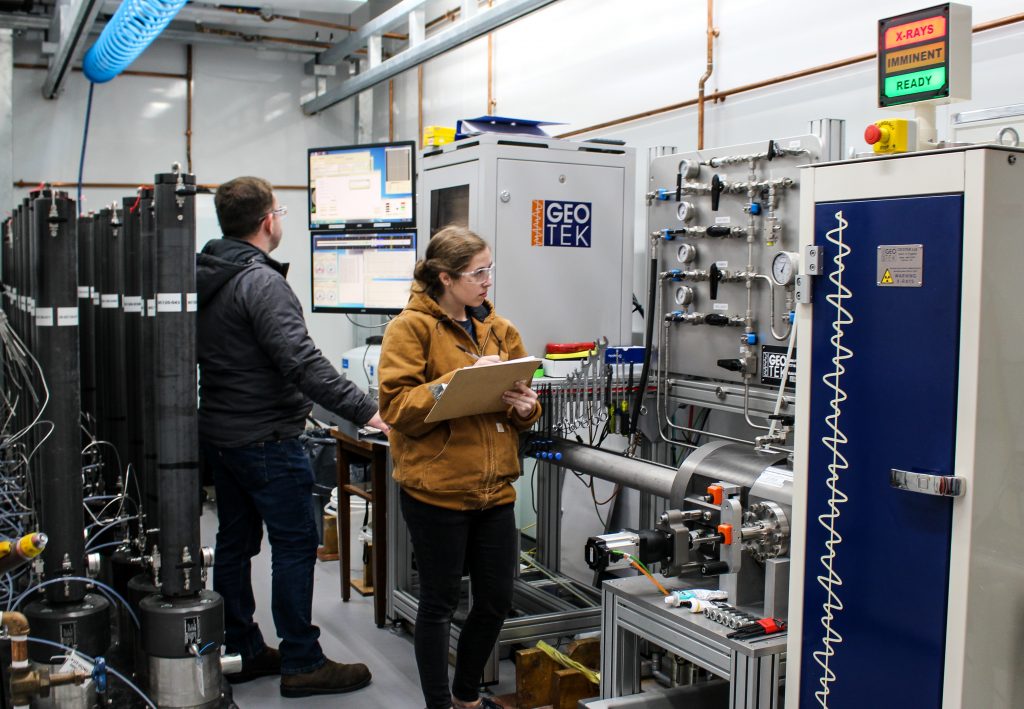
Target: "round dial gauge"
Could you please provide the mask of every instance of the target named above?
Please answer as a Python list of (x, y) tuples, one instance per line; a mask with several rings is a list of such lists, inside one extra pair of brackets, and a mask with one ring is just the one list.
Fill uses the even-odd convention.
[(773, 279), (778, 285), (785, 286), (791, 285), (794, 281), (799, 267), (799, 257), (797, 253), (781, 251), (775, 256), (772, 262), (771, 270)]
[(688, 306), (693, 303), (694, 297), (693, 289), (687, 286), (681, 286), (676, 289), (675, 296), (675, 301), (677, 305), (684, 306)]
[(691, 244), (683, 243), (678, 247), (677, 256), (678, 261), (685, 264), (692, 263), (695, 259), (697, 254), (696, 247)]
[(677, 220), (688, 223), (692, 221), (695, 215), (695, 210), (694, 206), (691, 202), (683, 201), (678, 204), (677, 209)]

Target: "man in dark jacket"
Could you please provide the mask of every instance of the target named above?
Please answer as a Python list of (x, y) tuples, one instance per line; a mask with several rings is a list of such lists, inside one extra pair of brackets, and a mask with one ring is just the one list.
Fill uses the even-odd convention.
[[(374, 400), (337, 372), (310, 339), (298, 299), (286, 280), (287, 267), (267, 255), (280, 244), (285, 208), (280, 207), (269, 183), (259, 178), (242, 177), (223, 184), (214, 195), (217, 216), (225, 238), (210, 241), (197, 257), (198, 315), (198, 356), (200, 367), (200, 437), (203, 454), (214, 472), (219, 521), (214, 568), (214, 589), (225, 598), (226, 648), (243, 656), (243, 672), (228, 678), (238, 682), (281, 673), (281, 695), (294, 697), (345, 692), (367, 686), (372, 676), (364, 664), (340, 664), (326, 659), (318, 642), (319, 630), (311, 621), (315, 552), (318, 542), (311, 496), (314, 475), (299, 439), (313, 401), (349, 420), (386, 430)], [(272, 611), (281, 651), (268, 647), (253, 617), (255, 605), (251, 582), (251, 558), (260, 552), (264, 522), (267, 526), (272, 554)]]

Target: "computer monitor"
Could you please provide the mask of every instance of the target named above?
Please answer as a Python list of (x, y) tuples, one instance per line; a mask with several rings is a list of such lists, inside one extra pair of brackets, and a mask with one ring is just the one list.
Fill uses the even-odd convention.
[(403, 309), (409, 297), (416, 257), (416, 235), (414, 231), (392, 232), (334, 233), (313, 233), (312, 238), (312, 303), (314, 312), (396, 314)]
[(312, 148), (308, 152), (309, 208), (309, 228), (311, 232), (360, 229), (410, 229), (415, 227), (415, 167), (414, 163), (415, 143), (409, 141), (381, 144)]

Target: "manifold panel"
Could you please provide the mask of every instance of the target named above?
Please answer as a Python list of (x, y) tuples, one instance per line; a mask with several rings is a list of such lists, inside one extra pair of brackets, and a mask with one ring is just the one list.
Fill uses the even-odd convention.
[(807, 135), (658, 157), (651, 162), (648, 217), (651, 245), (658, 257), (660, 335), (658, 339), (660, 370), (673, 380), (708, 380), (776, 390), (780, 383), (791, 328), (789, 315), (795, 303), (795, 278), (798, 271), (798, 235), (800, 166), (819, 160), (821, 139)]

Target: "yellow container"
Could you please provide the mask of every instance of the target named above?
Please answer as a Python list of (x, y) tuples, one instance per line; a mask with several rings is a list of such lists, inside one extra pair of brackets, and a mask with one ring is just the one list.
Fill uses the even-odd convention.
[(424, 130), (424, 136), (423, 138), (424, 146), (440, 146), (454, 141), (455, 135), (455, 129), (443, 126), (427, 126)]

